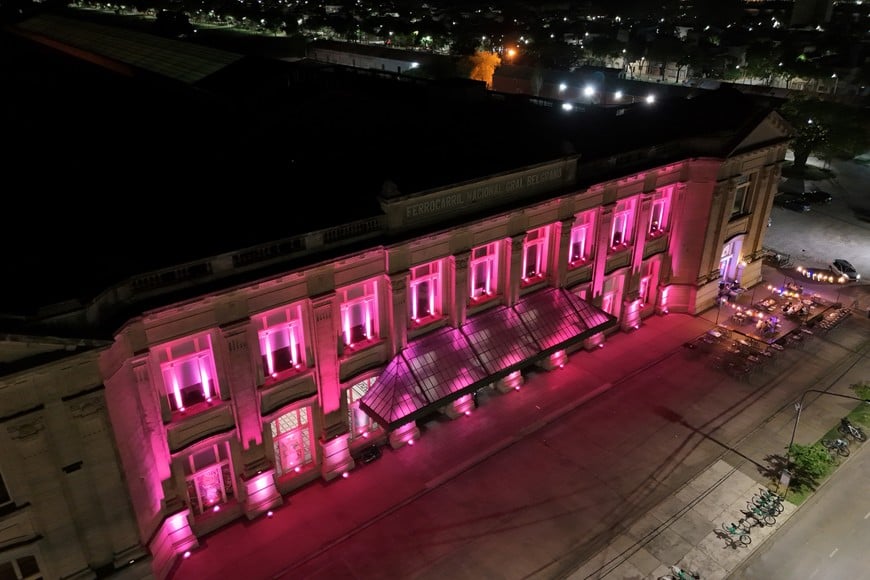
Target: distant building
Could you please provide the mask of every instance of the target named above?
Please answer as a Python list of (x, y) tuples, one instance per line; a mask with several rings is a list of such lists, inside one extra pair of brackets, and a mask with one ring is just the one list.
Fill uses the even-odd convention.
[(790, 27), (798, 28), (803, 27), (813, 27), (831, 22), (834, 0), (794, 0), (791, 16), (789, 23)]
[[(116, 222), (85, 214), (75, 226), (97, 228), (105, 242), (92, 250), (123, 258), (109, 261), (117, 280), (77, 302), (51, 305), (0, 319), (0, 329), (29, 339), (7, 345), (0, 380), (0, 419), (4, 424), (0, 528), (18, 530), (0, 538), (0, 565), (39, 570), (47, 578), (93, 577), (100, 567), (147, 550), (151, 576), (168, 578), (186, 551), (202, 548), (201, 539), (240, 518), (259, 518), (313, 481), (335, 479), (354, 469), (361, 453), (374, 443), (401, 448), (422, 436), (417, 422), (432, 416), (458, 417), (472, 407), (476, 391), (489, 388), (509, 396), (532, 368), (555, 369), (571, 357), (592, 357), (613, 333), (642, 330), (645, 318), (676, 312), (697, 314), (714, 305), (722, 282), (759, 283), (766, 227), (791, 131), (769, 103), (726, 89), (629, 105), (566, 111), (559, 99), (490, 92), (372, 71), (306, 62), (277, 67), (162, 39), (155, 61), (129, 62), (131, 44), (149, 41), (132, 34), (120, 40), (104, 28), (56, 19), (39, 19), (20, 26), (49, 43), (149, 82), (171, 73), (179, 86), (227, 100), (268, 72), (269, 88), (238, 101), (269, 112), (270, 149), (286, 146), (269, 160), (279, 165), (281, 180), (261, 180), (259, 165), (193, 167), (204, 178), (217, 171), (208, 189), (192, 188), (193, 209), (181, 205), (186, 195), (154, 188)], [(67, 283), (79, 290), (106, 268), (83, 260)], [(58, 336), (68, 337), (45, 357), (31, 346)], [(133, 259), (132, 245), (144, 241), (149, 268)], [(234, 135), (214, 148), (257, 146)], [(248, 180), (221, 191), (232, 169)], [(26, 287), (60, 281), (33, 277), (18, 280)]]

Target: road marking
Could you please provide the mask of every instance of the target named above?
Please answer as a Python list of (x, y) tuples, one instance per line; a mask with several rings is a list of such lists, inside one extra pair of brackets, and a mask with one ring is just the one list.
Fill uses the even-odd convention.
[(831, 558), (837, 553), (838, 549), (839, 548), (835, 548), (831, 553), (829, 556), (829, 558)]
[(870, 512), (869, 512), (864, 516), (863, 520), (864, 518), (865, 520), (869, 518), (870, 518)]
[(819, 569), (817, 568), (816, 568), (809, 577), (810, 579), (814, 578), (817, 573), (818, 573)]

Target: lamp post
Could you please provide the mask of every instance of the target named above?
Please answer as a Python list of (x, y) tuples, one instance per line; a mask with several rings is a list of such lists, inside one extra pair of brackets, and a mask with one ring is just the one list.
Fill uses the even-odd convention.
[(831, 78), (835, 79), (835, 84), (833, 89), (832, 96), (835, 96), (837, 91), (839, 78), (838, 79), (838, 74), (834, 73)]
[[(809, 389), (803, 392), (798, 402), (795, 403), (796, 415), (792, 434), (787, 448), (785, 470), (788, 470), (790, 463), (790, 456), (792, 445), (793, 447), (799, 421), (803, 407), (804, 398), (810, 393), (817, 393), (820, 395), (829, 395), (859, 401), (870, 404), (870, 400), (848, 395), (813, 389)], [(782, 496), (785, 498), (789, 490), (790, 478), (786, 482), (785, 490)]]

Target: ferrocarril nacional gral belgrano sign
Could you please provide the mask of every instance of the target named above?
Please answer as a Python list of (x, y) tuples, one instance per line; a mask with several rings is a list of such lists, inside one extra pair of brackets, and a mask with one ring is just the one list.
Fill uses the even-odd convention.
[(421, 196), (409, 196), (399, 201), (403, 209), (401, 218), (403, 223), (412, 224), (427, 221), (435, 221), (443, 214), (455, 215), (457, 211), (475, 210), (482, 206), (488, 206), (548, 190), (554, 190), (574, 182), (576, 158), (569, 161), (561, 160), (557, 163), (525, 171), (497, 177), (481, 182), (451, 188)]

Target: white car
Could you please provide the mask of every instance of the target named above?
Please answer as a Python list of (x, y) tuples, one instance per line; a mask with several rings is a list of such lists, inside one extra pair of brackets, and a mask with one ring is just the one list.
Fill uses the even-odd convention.
[(860, 275), (851, 263), (843, 259), (835, 259), (831, 265), (831, 270), (837, 275), (845, 278), (850, 281), (856, 281), (860, 279)]

